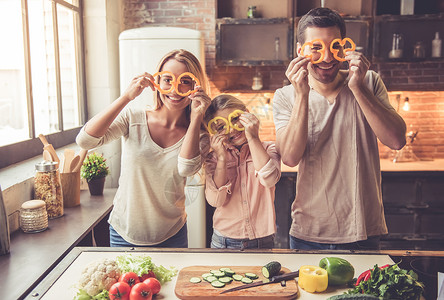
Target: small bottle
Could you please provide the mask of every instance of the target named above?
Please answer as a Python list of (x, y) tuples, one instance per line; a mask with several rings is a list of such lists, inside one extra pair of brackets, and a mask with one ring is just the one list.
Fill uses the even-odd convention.
[(250, 6), (248, 7), (247, 16), (249, 18), (256, 18), (257, 16), (256, 6)]
[(441, 57), (442, 45), (442, 41), (439, 36), (439, 32), (437, 32), (436, 31), (434, 40), (432, 40), (432, 57), (437, 58)]

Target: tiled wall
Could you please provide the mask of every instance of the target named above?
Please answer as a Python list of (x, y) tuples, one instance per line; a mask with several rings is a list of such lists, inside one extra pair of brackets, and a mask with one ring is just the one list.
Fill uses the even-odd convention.
[[(285, 66), (277, 67), (223, 67), (215, 65), (215, 32), (216, 0), (129, 0), (124, 2), (124, 29), (128, 29), (146, 26), (170, 26), (191, 28), (202, 32), (205, 40), (206, 70), (211, 82), (211, 95), (215, 96), (221, 92), (228, 92), (246, 101), (249, 108), (260, 116), (261, 122), (261, 136), (263, 140), (274, 140), (275, 136), (270, 104), (268, 111), (265, 102), (267, 98), (272, 99), (273, 91), (283, 85), (285, 80)], [(410, 111), (406, 112), (400, 109), (399, 113), (403, 116), (410, 130), (418, 130), (417, 138), (413, 144), (413, 148), (418, 157), (426, 159), (431, 158), (444, 158), (444, 61), (419, 63), (380, 63), (372, 65), (372, 69), (378, 71), (390, 91), (401, 91), (401, 106), (405, 97), (409, 97), (411, 106)], [(251, 91), (252, 78), (258, 72), (262, 73), (264, 89), (267, 93), (255, 93)], [(381, 144), (380, 151), (382, 157), (386, 157), (389, 153), (388, 148)], [(397, 106), (396, 95), (400, 92), (390, 92), (390, 97), (393, 104)]]

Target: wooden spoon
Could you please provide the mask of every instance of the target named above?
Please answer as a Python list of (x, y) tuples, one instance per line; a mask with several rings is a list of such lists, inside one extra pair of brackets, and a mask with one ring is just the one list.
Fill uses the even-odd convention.
[(52, 144), (49, 144), (46, 138), (43, 134), (39, 134), (39, 139), (40, 139), (44, 146), (44, 148), (42, 149), (49, 151), (51, 155), (52, 159), (51, 161), (56, 161), (54, 162), (60, 163), (60, 160)]
[(79, 161), (77, 165), (78, 166), (75, 166), (72, 172), (78, 172), (83, 164), (83, 163), (88, 152), (89, 151), (85, 149), (81, 149), (79, 153)]
[(75, 151), (72, 149), (65, 149), (64, 154), (65, 161), (64, 162), (63, 173), (70, 173), (71, 163), (75, 155)]
[(71, 173), (75, 171), (74, 170), (77, 166), (80, 160), (80, 156), (78, 155), (76, 155), (72, 160), (70, 166), (70, 171)]

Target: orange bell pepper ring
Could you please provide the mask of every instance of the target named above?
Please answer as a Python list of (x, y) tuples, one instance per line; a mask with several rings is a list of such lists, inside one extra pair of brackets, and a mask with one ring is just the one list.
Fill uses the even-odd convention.
[[(315, 40), (308, 42), (306, 42), (302, 45), (301, 50), (301, 55), (307, 58), (309, 58), (311, 59), (311, 63), (316, 64), (322, 62), (325, 56), (325, 52), (326, 48), (325, 43), (320, 39), (315, 39)], [(323, 47), (319, 50), (315, 50), (315, 52), (319, 52), (321, 55), (319, 59), (315, 61), (313, 61), (313, 53), (305, 54), (305, 48), (308, 46), (310, 46), (310, 48), (313, 48), (313, 44), (317, 42), (319, 42), (322, 46)]]
[(347, 52), (354, 51), (356, 48), (356, 46), (352, 39), (348, 38), (340, 39), (339, 38), (333, 40), (330, 45), (330, 50), (336, 60), (341, 61), (345, 61), (345, 58), (339, 57), (338, 55), (338, 51), (339, 53), (340, 49), (335, 49), (333, 48), (335, 43), (338, 42), (343, 48), (348, 40), (349, 44), (350, 42), (351, 48), (344, 48), (344, 54), (345, 56)]
[(178, 88), (178, 86), (181, 81), (182, 77), (187, 76), (189, 76), (195, 83), (195, 85), (200, 86), (200, 81), (192, 73), (188, 72), (184, 72), (177, 78), (176, 87), (175, 85), (176, 91), (176, 93), (181, 96), (187, 96), (191, 94), (196, 92), (196, 90), (190, 90), (185, 93), (181, 93)]
[(160, 71), (162, 72), (157, 72), (152, 76), (155, 78), (164, 74), (168, 74), (168, 75), (172, 76), (172, 82), (171, 87), (167, 90), (163, 90), (160, 86), (160, 84), (155, 82), (155, 81), (150, 80), (156, 88), (160, 93), (165, 94), (169, 93), (173, 90), (174, 86), (175, 78), (174, 74), (168, 71)]

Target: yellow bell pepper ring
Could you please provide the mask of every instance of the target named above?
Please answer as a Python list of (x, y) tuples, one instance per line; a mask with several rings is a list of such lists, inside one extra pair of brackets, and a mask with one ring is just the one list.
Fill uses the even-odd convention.
[(318, 292), (322, 292), (326, 290), (328, 286), (328, 274), (326, 270), (317, 266), (309, 265), (305, 265), (300, 268), (299, 273), (299, 278), (298, 283), (301, 288), (308, 292), (313, 293)]
[(233, 128), (238, 131), (244, 131), (245, 129), (244, 127), (240, 127), (236, 124), (234, 124), (232, 123), (232, 119), (241, 115), (245, 112), (243, 111), (238, 109), (236, 110), (235, 110), (229, 114), (228, 119), (229, 125)]
[(209, 121), (207, 126), (208, 128), (209, 133), (214, 135), (214, 134), (218, 133), (212, 128), (213, 123), (214, 123), (218, 120), (222, 120), (225, 124), (224, 126), (225, 132), (223, 133), (228, 134), (229, 132), (229, 127), (227, 123), (226, 124), (226, 119), (222, 117), (218, 116)]

